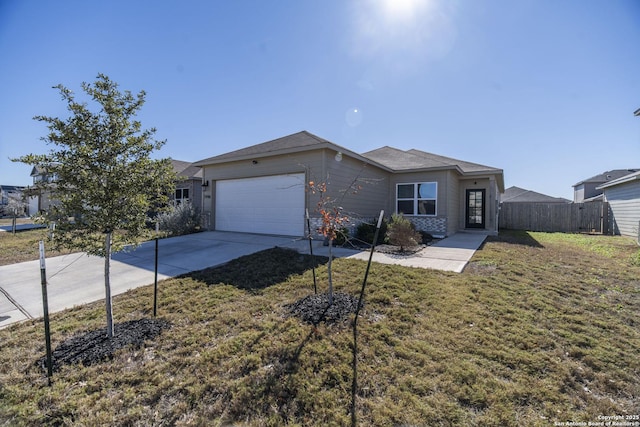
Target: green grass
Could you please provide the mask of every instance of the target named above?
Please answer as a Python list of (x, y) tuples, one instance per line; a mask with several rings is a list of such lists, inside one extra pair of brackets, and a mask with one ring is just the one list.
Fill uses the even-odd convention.
[[(359, 337), (357, 417), (361, 425), (389, 426), (412, 425), (445, 425), (548, 426), (557, 421), (595, 421), (599, 415), (640, 414), (640, 375), (640, 268), (631, 261), (639, 249), (631, 239), (587, 236), (510, 232), (488, 240), (462, 275), (373, 263), (364, 307), (359, 324)], [(241, 262), (160, 283), (159, 314), (173, 326), (141, 349), (121, 349), (112, 360), (90, 366), (68, 366), (55, 374), (53, 386), (48, 388), (45, 375), (33, 365), (44, 353), (42, 321), (31, 321), (0, 330), (3, 363), (0, 367), (0, 424), (17, 425), (348, 425), (351, 377), (351, 331), (348, 323), (316, 328), (284, 315), (284, 306), (313, 292), (311, 271), (302, 269), (304, 259), (291, 259), (292, 269), (282, 268), (282, 260), (269, 251), (246, 258)], [(52, 315), (53, 347), (80, 332), (105, 327), (103, 303), (96, 303)], [(115, 317), (118, 322), (150, 316), (153, 290), (148, 286), (114, 298)], [(336, 291), (358, 294), (366, 263), (341, 258), (333, 264)], [(319, 285), (326, 290), (326, 266), (318, 266)], [(272, 270), (277, 280), (261, 280)]]

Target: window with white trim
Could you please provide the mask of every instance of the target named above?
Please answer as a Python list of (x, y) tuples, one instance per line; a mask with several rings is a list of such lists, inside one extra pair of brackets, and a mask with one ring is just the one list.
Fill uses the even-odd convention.
[(176, 188), (174, 201), (176, 205), (189, 202), (189, 191), (188, 187), (183, 189), (177, 189)]
[(437, 213), (437, 182), (424, 182), (420, 183), (407, 183), (397, 184), (397, 196), (396, 211), (405, 215), (430, 216), (435, 216)]

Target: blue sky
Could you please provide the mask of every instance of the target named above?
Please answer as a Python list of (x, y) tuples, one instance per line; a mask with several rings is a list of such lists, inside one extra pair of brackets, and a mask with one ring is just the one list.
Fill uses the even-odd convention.
[(31, 119), (36, 115), (66, 117), (67, 111), (54, 85), (62, 83), (83, 100), (80, 82), (94, 82), (98, 73), (105, 73), (124, 90), (148, 92), (140, 117), (144, 128), (157, 127), (156, 138), (168, 140), (158, 156), (193, 161), (305, 130), (360, 153), (386, 145), (404, 149), (412, 148), (504, 169), (506, 186), (513, 185), (571, 200), (573, 183), (610, 169), (640, 168), (640, 118), (632, 114), (640, 105), (640, 3), (636, 0), (403, 0), (143, 1), (74, 1), (0, 0), (0, 184), (29, 185), (29, 166), (10, 162), (7, 158), (50, 150), (40, 138), (48, 133), (44, 124)]

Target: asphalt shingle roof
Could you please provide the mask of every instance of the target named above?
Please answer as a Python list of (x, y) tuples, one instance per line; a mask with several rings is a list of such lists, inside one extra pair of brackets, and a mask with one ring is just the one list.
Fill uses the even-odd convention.
[(297, 133), (258, 144), (205, 159), (194, 163), (198, 165), (202, 165), (245, 158), (255, 156), (257, 157), (271, 154), (275, 155), (285, 151), (301, 151), (315, 147), (322, 148), (328, 144), (335, 145), (324, 139), (305, 131), (302, 131)]
[(201, 167), (197, 166), (190, 162), (171, 159), (171, 162), (174, 170), (179, 176), (187, 179), (202, 178), (202, 171)]
[(574, 183), (574, 187), (585, 183), (603, 183), (621, 178), (622, 177), (638, 171), (640, 171), (640, 168), (635, 168), (633, 169), (620, 169), (608, 171), (602, 173), (581, 181), (575, 184)]
[(458, 167), (463, 173), (480, 172), (500, 172), (500, 169), (474, 163), (468, 162), (415, 149), (406, 151), (387, 146), (361, 154), (365, 157), (382, 164), (396, 171), (404, 171), (420, 169), (449, 169)]
[(514, 186), (511, 187), (507, 188), (501, 197), (501, 202), (506, 203), (538, 202), (543, 203), (571, 203), (571, 200), (549, 196), (544, 194)]
[(500, 182), (499, 187), (503, 188), (502, 170), (497, 168), (438, 155), (414, 149), (406, 151), (387, 146), (361, 154), (356, 153), (306, 131), (302, 131), (297, 133), (272, 140), (198, 161), (193, 165), (202, 166), (239, 160), (264, 157), (317, 149), (329, 148), (341, 152), (346, 155), (373, 163), (382, 168), (395, 172), (456, 169), (463, 174), (481, 174), (486, 173), (498, 175)]

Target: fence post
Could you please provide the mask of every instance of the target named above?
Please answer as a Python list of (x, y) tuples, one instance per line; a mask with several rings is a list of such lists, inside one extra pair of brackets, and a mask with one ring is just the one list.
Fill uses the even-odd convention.
[(158, 282), (158, 246), (159, 222), (156, 221), (155, 236), (155, 252), (154, 275), (154, 288), (153, 311), (153, 316), (156, 317), (157, 313), (157, 304)]
[(44, 322), (45, 330), (46, 358), (47, 367), (48, 385), (51, 386), (52, 370), (52, 357), (51, 346), (50, 331), (48, 307), (46, 271), (45, 260), (44, 243), (41, 239), (39, 242), (40, 267), (41, 275), (41, 282), (43, 301)]

